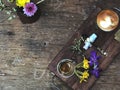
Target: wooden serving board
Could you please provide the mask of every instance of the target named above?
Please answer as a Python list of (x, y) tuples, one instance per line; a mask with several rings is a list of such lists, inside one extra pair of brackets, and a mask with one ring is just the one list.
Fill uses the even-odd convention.
[[(100, 60), (100, 64), (99, 68), (101, 69), (101, 72), (107, 68), (108, 66), (120, 51), (120, 42), (116, 41), (114, 38), (115, 33), (116, 33), (120, 26), (120, 25), (114, 30), (110, 32), (105, 32), (101, 30), (97, 27), (96, 20), (97, 15), (101, 10), (106, 9), (112, 9), (114, 10), (113, 7), (119, 7), (120, 5), (120, 1), (118, 0), (100, 0), (100, 1), (96, 3), (97, 8), (90, 14), (88, 18), (75, 33), (71, 38), (66, 44), (63, 48), (52, 61), (49, 65), (48, 67), (51, 72), (52, 72), (58, 77), (62, 80), (70, 87), (74, 90), (89, 90), (92, 85), (94, 84), (97, 79), (93, 76), (90, 76), (89, 80), (88, 78), (88, 82), (84, 82), (80, 84), (78, 79), (77, 76), (73, 75), (72, 77), (68, 78), (67, 79), (60, 76), (57, 71), (57, 65), (60, 60), (65, 59), (73, 59), (74, 54), (70, 49), (74, 42), (74, 39), (77, 38), (81, 37), (82, 34), (87, 34), (89, 37), (92, 33), (96, 33), (98, 36), (97, 40), (95, 41), (94, 45), (99, 47), (106, 51), (108, 54), (107, 56), (103, 56), (103, 55), (99, 53), (102, 57)], [(93, 47), (92, 47), (85, 51), (85, 55), (89, 57), (90, 51), (95, 50), (97, 50)], [(78, 63), (82, 61), (80, 56), (79, 56), (75, 58), (75, 61)], [(119, 12), (116, 10), (115, 10), (116, 11), (120, 17), (120, 12)]]

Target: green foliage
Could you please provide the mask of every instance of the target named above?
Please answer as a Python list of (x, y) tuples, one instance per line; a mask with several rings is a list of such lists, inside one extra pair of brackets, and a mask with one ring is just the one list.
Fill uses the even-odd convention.
[[(5, 11), (8, 16), (9, 16), (8, 19), (9, 20), (11, 20), (17, 16), (15, 16), (16, 8), (9, 6), (5, 5), (2, 0), (0, 0), (0, 11)], [(7, 0), (8, 3), (12, 3), (16, 0)]]
[(14, 2), (16, 0), (7, 0), (7, 2)]
[(77, 40), (76, 38), (74, 41), (75, 44), (72, 46), (72, 50), (76, 52), (81, 53), (82, 51), (80, 48), (82, 40), (80, 39)]

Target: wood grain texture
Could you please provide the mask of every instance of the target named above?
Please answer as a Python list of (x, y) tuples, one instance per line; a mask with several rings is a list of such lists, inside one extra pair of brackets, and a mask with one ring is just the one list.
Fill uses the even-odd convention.
[[(99, 0), (45, 0), (45, 2), (40, 5), (41, 9), (41, 13), (40, 17), (36, 22), (29, 24), (23, 24), (20, 20), (19, 16), (17, 16), (17, 18), (10, 21), (6, 20), (7, 16), (4, 12), (0, 12), (0, 90), (57, 90), (57, 89), (52, 83), (52, 79), (51, 81), (52, 76), (50, 72), (47, 67), (48, 67), (48, 65), (53, 59), (56, 55), (63, 47), (66, 43), (78, 29), (86, 19), (89, 15), (96, 7), (94, 3)], [(120, 77), (120, 71), (119, 73), (120, 67), (119, 68), (120, 62), (119, 63), (120, 58), (120, 53), (113, 61), (111, 65), (107, 68), (107, 70), (102, 73), (101, 72), (101, 77), (99, 78), (91, 89), (92, 90), (120, 90), (120, 80), (119, 75)], [(58, 87), (62, 90), (71, 90), (66, 84), (57, 78), (55, 78)], [(2, 0), (5, 1), (7, 0)]]
[[(118, 26), (115, 31), (109, 32), (105, 32), (99, 29), (96, 24), (96, 18), (98, 13), (103, 9), (105, 9), (104, 6), (105, 5), (106, 5), (106, 8), (110, 8), (111, 9), (112, 7), (108, 5), (105, 4), (108, 3), (110, 2), (106, 0), (104, 5), (103, 5), (100, 7), (96, 8), (88, 18), (81, 26), (79, 29), (72, 37), (63, 48), (54, 59), (49, 65), (49, 69), (53, 72), (66, 83), (67, 83), (69, 87), (70, 87), (74, 90), (89, 90), (94, 83), (95, 83), (96, 79), (94, 76), (91, 76), (88, 81), (89, 82), (80, 84), (79, 81), (75, 75), (69, 78), (65, 79), (65, 78), (60, 76), (57, 71), (56, 69), (57, 67), (58, 62), (61, 60), (66, 58), (71, 59), (73, 55), (73, 53), (70, 49), (70, 48), (73, 44), (75, 38), (81, 37), (81, 35), (86, 34), (89, 36), (93, 33), (96, 33), (98, 36), (98, 38), (94, 44), (94, 45), (99, 47), (106, 51), (107, 53), (108, 51), (108, 56), (104, 57), (105, 56), (102, 56), (102, 60), (100, 62), (100, 68), (103, 72), (104, 71), (116, 56), (120, 51), (120, 43), (115, 40), (114, 39), (114, 35), (118, 29), (120, 27)], [(87, 55), (88, 57), (91, 50), (95, 50), (95, 48), (94, 48), (90, 50), (88, 49), (85, 53), (86, 57)], [(81, 60), (76, 58), (77, 62), (81, 62), (79, 61)], [(102, 1), (101, 2), (102, 4)], [(114, 5), (114, 2), (113, 3)], [(116, 2), (115, 3), (116, 5)], [(98, 5), (99, 7), (99, 4)]]

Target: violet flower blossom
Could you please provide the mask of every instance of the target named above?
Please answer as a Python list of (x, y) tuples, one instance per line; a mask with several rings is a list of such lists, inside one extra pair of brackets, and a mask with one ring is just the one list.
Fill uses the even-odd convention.
[(36, 4), (35, 4), (32, 2), (28, 3), (27, 2), (23, 10), (24, 11), (24, 15), (25, 14), (29, 17), (33, 16), (36, 12), (37, 11), (37, 7)]
[(99, 76), (100, 72), (98, 68), (96, 68), (92, 70), (91, 72), (97, 79)]
[(91, 71), (91, 75), (92, 73), (97, 79), (99, 76), (99, 74), (100, 72), (98, 67), (99, 63), (98, 61), (100, 58), (101, 57), (96, 55), (98, 54), (94, 51), (92, 51), (90, 55), (90, 59), (89, 63), (91, 67), (93, 67)]
[(90, 55), (90, 61), (89, 62), (90, 66), (93, 66), (94, 64), (98, 65), (98, 61), (100, 57), (99, 55), (98, 57), (95, 51), (92, 51)]

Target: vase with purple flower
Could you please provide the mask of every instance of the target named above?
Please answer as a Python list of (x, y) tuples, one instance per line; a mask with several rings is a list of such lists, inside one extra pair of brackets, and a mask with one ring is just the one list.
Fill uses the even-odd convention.
[[(19, 17), (22, 23), (26, 24), (27, 23), (32, 23), (36, 21), (40, 18), (41, 11), (40, 10), (39, 4), (45, 0), (41, 0), (37, 2), (29, 0), (23, 0), (23, 2), (21, 0), (17, 0), (16, 5), (18, 6), (17, 9), (17, 14)], [(24, 2), (24, 4), (22, 3)]]

